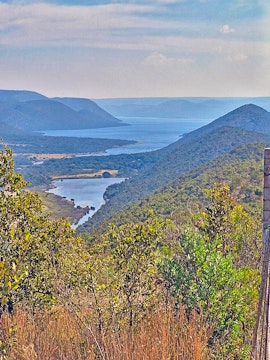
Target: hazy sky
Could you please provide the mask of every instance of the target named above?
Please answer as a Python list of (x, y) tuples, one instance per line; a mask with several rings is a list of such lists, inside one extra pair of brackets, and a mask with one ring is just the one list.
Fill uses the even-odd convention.
[(94, 98), (162, 96), (270, 96), (270, 23), (269, 0), (178, 0), (82, 1), (60, 0), (42, 1), (0, 1), (0, 89), (22, 89), (38, 91), (48, 96), (68, 96)]

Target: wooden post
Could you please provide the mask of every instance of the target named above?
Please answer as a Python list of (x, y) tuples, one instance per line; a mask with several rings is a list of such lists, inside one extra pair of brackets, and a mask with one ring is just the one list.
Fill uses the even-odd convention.
[(264, 182), (263, 215), (263, 254), (262, 275), (262, 279), (260, 291), (260, 299), (258, 307), (257, 321), (254, 335), (252, 356), (251, 357), (252, 360), (270, 360), (270, 147), (264, 150)]

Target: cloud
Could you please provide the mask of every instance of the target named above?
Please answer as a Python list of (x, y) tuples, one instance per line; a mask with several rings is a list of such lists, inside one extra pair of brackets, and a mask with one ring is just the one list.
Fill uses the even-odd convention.
[(4, 4), (0, 2), (0, 29), (3, 31), (0, 35), (0, 45), (7, 45), (11, 47), (18, 46), (90, 46), (107, 47), (126, 44), (130, 43), (139, 42), (138, 38), (150, 31), (159, 33), (165, 30), (170, 31), (173, 27), (177, 28), (177, 24), (166, 22), (152, 17), (148, 19), (147, 14), (153, 14), (155, 7), (148, 5), (124, 4), (114, 4), (91, 6), (61, 6), (50, 4), (41, 3), (29, 5), (16, 5)]
[(155, 52), (146, 57), (143, 61), (143, 64), (150, 66), (169, 66), (182, 65), (186, 65), (190, 64), (194, 62), (194, 59), (190, 58), (180, 57), (182, 58), (170, 57), (169, 57), (164, 54)]
[(220, 29), (220, 32), (224, 34), (228, 34), (236, 32), (234, 31), (236, 30), (232, 28), (227, 24), (223, 25)]
[(165, 18), (161, 16), (155, 16), (157, 9), (161, 9), (157, 5), (129, 4), (113, 4), (90, 6), (63, 6), (41, 3), (21, 6), (0, 3), (0, 45), (11, 48), (32, 47), (42, 48), (49, 47), (81, 47), (128, 50), (162, 51), (166, 46), (166, 39), (173, 34), (178, 38), (194, 37), (197, 31), (202, 29), (204, 25), (194, 24), (188, 20), (180, 22), (176, 19)]
[[(191, 58), (194, 59), (194, 54), (219, 54), (227, 56), (239, 50), (248, 56), (253, 50), (254, 37), (257, 29), (251, 27), (253, 38), (251, 42), (239, 31), (244, 40), (235, 36), (229, 42), (227, 37), (220, 38), (216, 31), (216, 24), (207, 23), (198, 21), (194, 22), (189, 20), (179, 21), (175, 18), (166, 18), (154, 15), (157, 8), (150, 0), (149, 5), (129, 3), (123, 4), (118, 3), (105, 5), (89, 6), (64, 6), (42, 3), (38, 3), (30, 5), (13, 5), (0, 3), (0, 45), (10, 48), (42, 48), (51, 47), (60, 49), (64, 47), (75, 48), (109, 49), (116, 50), (144, 52), (149, 56), (153, 54), (165, 54), (168, 62), (179, 58), (183, 62), (189, 62)], [(219, 30), (226, 34), (236, 31), (226, 24)], [(258, 52), (262, 47), (262, 43), (258, 42)], [(159, 62), (166, 61), (160, 57)], [(172, 0), (159, 0), (163, 2)]]
[[(259, 64), (265, 63), (264, 69), (266, 74), (270, 55), (270, 45), (268, 37), (268, 20), (248, 19), (237, 13), (237, 28), (232, 27), (233, 21), (227, 13), (218, 9), (216, 18), (211, 15), (216, 12), (213, 0), (190, 1), (162, 0), (112, 0), (110, 4), (106, 1), (92, 0), (90, 5), (82, 5), (91, 1), (80, 0), (73, 6), (71, 0), (65, 0), (69, 5), (62, 5), (65, 1), (55, 0), (41, 2), (28, 0), (12, 2), (0, 2), (0, 72), (2, 87), (17, 88), (46, 89), (47, 93), (77, 95), (105, 96), (162, 95), (192, 94), (203, 95), (207, 89), (213, 93), (222, 95), (223, 90), (219, 90), (218, 86), (228, 83), (230, 88), (237, 82), (249, 86), (251, 72), (263, 67)], [(233, 0), (228, 1), (233, 6)], [(203, 16), (197, 16), (201, 11)], [(241, 79), (236, 77), (241, 73)], [(247, 80), (243, 81), (246, 74)]]
[(177, 4), (181, 2), (186, 2), (186, 0), (153, 0), (157, 3), (164, 4), (164, 5), (171, 4)]
[(227, 56), (227, 60), (230, 62), (243, 62), (247, 60), (248, 58), (248, 56), (242, 53), (239, 53), (235, 54)]
[[(0, 2), (0, 44), (9, 47), (44, 47), (48, 46), (57, 47), (81, 47), (104, 48), (131, 50), (144, 50), (162, 52), (169, 47), (176, 48), (180, 45), (185, 48), (193, 46), (193, 42), (206, 43), (213, 37), (220, 38), (216, 31), (217, 25), (214, 21), (208, 22), (186, 18), (179, 20), (178, 15), (181, 11), (173, 11), (173, 8), (164, 12), (164, 4), (180, 3), (175, 0), (147, 1), (118, 3), (86, 6), (82, 5), (59, 5), (48, 3), (37, 3), (22, 5), (17, 3), (11, 4)], [(236, 31), (226, 23), (220, 30), (225, 35)], [(175, 44), (166, 45), (170, 39), (176, 40)], [(189, 1), (179, 1), (187, 6)], [(251, 35), (256, 37), (256, 28)]]

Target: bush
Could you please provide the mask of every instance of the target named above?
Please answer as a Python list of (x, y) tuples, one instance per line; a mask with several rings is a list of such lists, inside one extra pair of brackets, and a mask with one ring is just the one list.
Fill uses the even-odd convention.
[(230, 254), (224, 255), (219, 249), (219, 241), (210, 241), (204, 236), (195, 231), (187, 230), (180, 237), (178, 247), (174, 256), (163, 259), (159, 265), (160, 273), (165, 284), (169, 288), (176, 307), (184, 305), (188, 316), (194, 311), (202, 317), (203, 321), (212, 332), (208, 342), (209, 352), (215, 355), (214, 359), (247, 359), (249, 349), (245, 340), (251, 335), (254, 324), (256, 302), (258, 298), (257, 290), (259, 281), (258, 272), (248, 267), (237, 268), (233, 263), (234, 257)]

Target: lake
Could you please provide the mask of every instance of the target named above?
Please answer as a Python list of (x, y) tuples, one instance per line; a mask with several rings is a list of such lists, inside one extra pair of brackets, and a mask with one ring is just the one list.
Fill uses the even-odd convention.
[(69, 200), (74, 199), (75, 206), (87, 207), (87, 206), (96, 208), (94, 210), (90, 210), (88, 214), (81, 218), (77, 226), (82, 224), (98, 210), (105, 202), (103, 196), (107, 187), (113, 184), (122, 182), (126, 178), (95, 178), (91, 179), (66, 179), (54, 181), (53, 184), (54, 188), (48, 190), (47, 192), (52, 193), (59, 196), (67, 198)]
[[(43, 132), (44, 134), (52, 136), (61, 136), (99, 138), (121, 139), (134, 140), (138, 142), (134, 145), (130, 145), (117, 148), (109, 149), (102, 155), (115, 155), (123, 153), (136, 153), (155, 150), (162, 148), (178, 140), (182, 135), (198, 128), (208, 123), (210, 121), (204, 120), (173, 119), (126, 117), (119, 118), (125, 123), (131, 124), (128, 126), (94, 129), (72, 130), (52, 130)], [(94, 206), (96, 209), (80, 219), (79, 225), (86, 221), (90, 217), (104, 204), (103, 196), (107, 187), (112, 184), (122, 182), (124, 178), (99, 178), (97, 179), (66, 179), (53, 182), (54, 188), (48, 191), (58, 195), (70, 199), (74, 199), (75, 206)]]
[(127, 140), (132, 140), (137, 141), (137, 144), (117, 148), (109, 149), (102, 155), (115, 155), (125, 153), (136, 153), (155, 150), (162, 148), (178, 140), (182, 135), (198, 128), (210, 122), (206, 120), (195, 120), (168, 118), (169, 119), (159, 118), (120, 117), (120, 119), (125, 123), (130, 124), (130, 126), (125, 126), (94, 129), (70, 130), (55, 130), (43, 131), (44, 134), (52, 136), (68, 136), (96, 138), (103, 138)]

